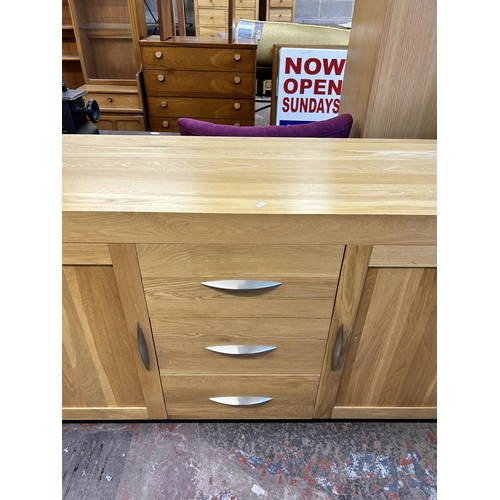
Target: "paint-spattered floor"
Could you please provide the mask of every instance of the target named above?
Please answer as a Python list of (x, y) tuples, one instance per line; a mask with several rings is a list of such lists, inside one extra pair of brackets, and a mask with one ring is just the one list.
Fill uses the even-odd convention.
[(437, 424), (433, 422), (223, 422), (105, 423), (62, 423), (62, 500), (304, 500), (349, 499), (368, 500), (389, 499), (412, 500), (437, 500)]

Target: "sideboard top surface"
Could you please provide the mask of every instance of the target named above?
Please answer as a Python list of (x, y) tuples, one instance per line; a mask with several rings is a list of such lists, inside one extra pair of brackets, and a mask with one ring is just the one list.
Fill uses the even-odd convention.
[(129, 135), (62, 135), (62, 213), (88, 212), (186, 214), (360, 215), (391, 216), (437, 216), (437, 145), (435, 140), (270, 138), (204, 137)]

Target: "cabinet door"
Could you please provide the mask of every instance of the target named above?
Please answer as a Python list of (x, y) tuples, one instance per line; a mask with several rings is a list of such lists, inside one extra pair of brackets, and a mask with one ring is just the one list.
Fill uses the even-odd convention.
[[(132, 419), (167, 418), (149, 323), (134, 245), (66, 245), (63, 248), (63, 277), (62, 379), (63, 419)], [(138, 324), (140, 324), (142, 335), (138, 334)], [(149, 364), (144, 362), (149, 358)]]
[(436, 340), (437, 294), (437, 269), (428, 267), (417, 268), (403, 267), (370, 267), (367, 274), (338, 392), (332, 414), (333, 418), (436, 418), (437, 394), (437, 345)]

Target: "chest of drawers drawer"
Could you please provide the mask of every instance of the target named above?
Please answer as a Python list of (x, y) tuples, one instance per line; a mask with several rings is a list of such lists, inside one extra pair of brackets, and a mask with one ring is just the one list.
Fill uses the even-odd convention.
[[(169, 132), (178, 133), (179, 130), (177, 122), (179, 117), (166, 115), (164, 116), (150, 116), (149, 121), (149, 127), (151, 131), (160, 132)], [(254, 126), (254, 119), (252, 118), (241, 119), (229, 118), (222, 119), (209, 117), (211, 118), (204, 118), (204, 120), (214, 123), (236, 126)]]
[(155, 335), (155, 344), (161, 375), (171, 375), (246, 374), (250, 373), (267, 374), (284, 374), (319, 375), (328, 334), (330, 319), (268, 318), (255, 318), (250, 321), (245, 318), (203, 318), (199, 320), (195, 318), (163, 319), (154, 318), (152, 322)]
[(327, 318), (331, 316), (344, 246), (274, 245), (145, 245), (137, 245), (139, 260), (148, 307), (152, 323), (157, 319), (188, 317), (234, 318), (238, 317)]
[(152, 96), (147, 99), (148, 110), (150, 116), (182, 116), (194, 118), (201, 118), (210, 117), (228, 119), (235, 121), (239, 119), (251, 118), (254, 111), (254, 99), (205, 99), (202, 106), (200, 104), (199, 99), (187, 97)]
[(144, 70), (144, 78), (146, 87), (150, 94), (154, 92), (169, 93), (189, 93), (212, 94), (240, 94), (253, 95), (255, 90), (255, 80), (252, 74), (244, 73), (215, 72), (187, 71), (177, 71), (173, 72), (154, 70)]
[[(216, 419), (312, 419), (319, 381), (319, 377), (309, 376), (295, 376), (235, 375), (230, 377), (218, 375), (209, 375), (205, 376), (161, 376), (169, 419), (189, 419), (193, 418)], [(234, 405), (236, 397), (242, 404)]]
[(142, 46), (141, 53), (144, 69), (151, 69), (185, 71), (213, 71), (246, 72), (252, 73), (255, 71), (256, 57), (256, 50), (239, 47), (231, 48), (199, 47), (180, 47), (163, 45), (154, 47)]

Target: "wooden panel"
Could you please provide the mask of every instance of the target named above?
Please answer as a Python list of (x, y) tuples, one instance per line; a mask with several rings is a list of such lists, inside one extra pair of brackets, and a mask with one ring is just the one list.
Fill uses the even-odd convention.
[(190, 97), (151, 96), (147, 98), (149, 115), (154, 116), (169, 115), (196, 118), (231, 118), (233, 122), (241, 119), (251, 119), (255, 111), (255, 99), (227, 99), (207, 98), (202, 100), (198, 98)]
[(253, 94), (255, 89), (255, 81), (254, 74), (244, 73), (212, 72), (190, 71), (163, 72), (156, 70), (144, 70), (144, 77), (145, 85), (148, 90), (148, 95), (155, 92), (166, 93), (185, 93), (187, 92), (201, 94)]
[(121, 110), (136, 113), (142, 113), (142, 108), (140, 99), (137, 93), (135, 95), (131, 94), (107, 93), (99, 93), (89, 92), (84, 96), (87, 102), (91, 99), (96, 100), (99, 105), (101, 112), (112, 110)]
[[(429, 224), (436, 224), (436, 141), (403, 141), (393, 140), (296, 138), (141, 136), (108, 136), (104, 142), (100, 136), (68, 134), (62, 136), (63, 178), (63, 212), (73, 211), (119, 213), (155, 213), (154, 218), (182, 213), (196, 214), (203, 218), (209, 214), (244, 214), (261, 219), (264, 224), (273, 215), (282, 216), (270, 223), (282, 234), (279, 224), (288, 216), (319, 215), (343, 220), (348, 227), (331, 226), (324, 230), (344, 243), (351, 233), (362, 239), (371, 232), (369, 244), (426, 244), (420, 239), (430, 237)], [(374, 229), (381, 230), (386, 221), (392, 224), (390, 240), (382, 242)], [(210, 239), (219, 235), (203, 229), (205, 221), (199, 222), (189, 228)], [(255, 235), (259, 225), (250, 223), (250, 231)], [(245, 231), (239, 230), (239, 236), (246, 237)], [(153, 163), (162, 168), (151, 169)], [(104, 198), (107, 210), (102, 210)]]
[(386, 245), (375, 245), (371, 256), (370, 267), (437, 267), (437, 246), (422, 246)]
[[(311, 419), (318, 382), (318, 377), (294, 376), (255, 376), (163, 376), (162, 380), (169, 417), (176, 419)], [(233, 407), (212, 402), (207, 398), (224, 396), (252, 396), (271, 397), (273, 401), (249, 407)]]
[(63, 361), (63, 408), (97, 407), (104, 408), (146, 406), (133, 355), (137, 345), (133, 345), (128, 335), (124, 313), (112, 267), (90, 266), (63, 266)]
[(62, 264), (85, 265), (111, 265), (112, 263), (111, 258), (107, 244), (88, 244), (80, 243), (76, 244), (68, 243), (63, 243), (62, 248)]
[(100, 421), (105, 420), (144, 420), (149, 418), (147, 409), (143, 407), (131, 407), (109, 408), (100, 408), (77, 407), (73, 408), (62, 408), (62, 420), (96, 420)]
[(332, 414), (332, 419), (418, 419), (437, 419), (437, 407), (351, 407), (343, 406), (334, 408)]
[[(154, 335), (161, 375), (241, 374), (255, 373), (260, 374), (299, 374), (319, 376), (329, 327), (329, 317), (323, 320), (309, 319), (305, 320), (274, 318), (270, 319), (256, 318), (250, 321), (242, 318), (221, 319), (204, 318), (199, 321), (188, 318), (169, 321), (167, 317), (162, 323), (163, 329), (156, 328), (157, 321), (153, 320)], [(270, 345), (277, 348), (258, 355), (227, 355), (209, 351), (207, 346), (234, 345)]]
[(405, 269), (381, 268), (369, 270), (360, 304), (359, 311), (352, 337), (352, 347), (349, 351), (335, 407), (436, 407), (437, 400), (436, 333), (436, 269)]
[(353, 114), (354, 122), (351, 137), (437, 138), (437, 121), (436, 0), (356, 0), (354, 8), (340, 112)]
[[(121, 300), (124, 306), (124, 313), (130, 338), (134, 345), (134, 359), (141, 384), (148, 411), (148, 418), (157, 419), (167, 418), (165, 404), (162, 395), (162, 391), (155, 349), (141, 278), (135, 247), (133, 244), (109, 244), (110, 253), (112, 257), (117, 283), (119, 287)], [(144, 366), (137, 343), (137, 326), (139, 322), (147, 345), (149, 357), (149, 369)]]
[(229, 48), (205, 47), (187, 46), (189, 47), (164, 45), (159, 47), (155, 46), (141, 46), (144, 69), (169, 69), (183, 71), (223, 71), (252, 73), (255, 71), (256, 59), (256, 51), (254, 46)]
[[(372, 249), (372, 246), (347, 246), (345, 252), (331, 325), (325, 353), (314, 413), (314, 418), (330, 418), (346, 361), (346, 354), (352, 341), (354, 324)], [(343, 341), (339, 361), (334, 371), (332, 367), (334, 346), (342, 324), (343, 326)]]

